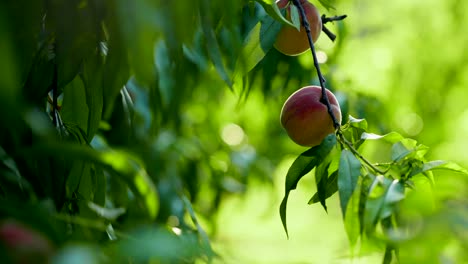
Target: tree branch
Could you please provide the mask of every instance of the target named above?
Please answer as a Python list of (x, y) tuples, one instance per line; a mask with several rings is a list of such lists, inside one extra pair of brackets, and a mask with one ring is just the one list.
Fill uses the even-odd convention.
[(375, 166), (368, 160), (357, 151), (354, 147), (351, 142), (350, 142), (345, 138), (341, 132), (337, 132), (339, 140), (344, 143), (352, 153), (360, 159), (367, 165), (375, 172), (382, 175), (386, 173), (382, 171)]
[(329, 99), (327, 95), (324, 83), (325, 83), (325, 79), (322, 74), (320, 68), (316, 54), (315, 47), (312, 39), (310, 27), (309, 23), (306, 16), (305, 11), (302, 5), (299, 0), (293, 0), (294, 5), (298, 8), (302, 22), (303, 26), (305, 29), (308, 39), (314, 61), (314, 65), (316, 69), (320, 83), (322, 89), (321, 102), (327, 106), (327, 113), (331, 116), (335, 129), (339, 129), (340, 125), (336, 117), (333, 112)]
[(325, 17), (327, 16), (323, 14), (321, 17), (322, 25), (322, 30), (333, 42), (336, 38), (336, 35), (329, 30), (325, 25), (326, 23), (335, 21), (339, 21), (344, 19), (348, 16), (346, 15), (337, 16), (329, 17)]
[(326, 17), (326, 15), (324, 14), (321, 16), (322, 24), (325, 24), (329, 22), (338, 21), (345, 19), (348, 16), (346, 15), (336, 16), (330, 17)]

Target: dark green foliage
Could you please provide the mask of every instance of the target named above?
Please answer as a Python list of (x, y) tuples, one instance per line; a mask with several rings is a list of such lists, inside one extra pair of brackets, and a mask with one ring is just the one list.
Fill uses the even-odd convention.
[[(196, 258), (208, 261), (215, 256), (207, 235), (198, 221), (195, 206), (204, 217), (210, 218), (219, 208), (225, 195), (245, 191), (251, 171), (259, 170), (255, 160), (264, 158), (227, 145), (216, 136), (224, 122), (216, 111), (226, 86), (233, 89), (234, 83), (245, 90), (235, 79), (244, 77), (271, 49), (280, 23), (269, 16), (264, 10), (285, 22), (276, 6), (263, 3), (254, 7), (261, 15), (245, 14), (245, 19), (240, 16), (249, 6), (236, 1), (217, 3), (204, 0), (181, 4), (176, 1), (107, 1), (99, 0), (77, 1), (45, 0), (32, 3), (25, 1), (7, 1), (0, 4), (1, 70), (0, 109), (4, 114), (0, 123), (0, 198), (4, 207), (0, 208), (2, 218), (15, 218), (20, 221), (58, 222), (55, 232), (62, 234), (59, 249), (64, 241), (82, 241), (100, 248), (110, 258), (132, 258), (138, 262), (152, 260), (179, 262), (193, 262)], [(242, 32), (243, 23), (250, 20), (254, 26), (248, 29), (251, 33)], [(199, 116), (190, 112), (195, 109), (205, 117), (206, 122), (197, 124)], [(217, 167), (216, 162), (224, 163), (224, 156), (232, 165)], [(23, 211), (30, 207), (30, 218), (23, 217)], [(39, 227), (48, 236), (54, 236), (46, 227)], [(8, 205), (23, 204), (16, 211)], [(35, 210), (49, 210), (47, 217)], [(157, 248), (162, 244), (167, 244), (167, 248)]]

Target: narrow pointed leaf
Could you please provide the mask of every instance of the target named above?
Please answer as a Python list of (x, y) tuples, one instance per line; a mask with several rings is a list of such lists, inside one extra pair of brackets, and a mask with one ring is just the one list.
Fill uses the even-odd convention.
[[(225, 81), (228, 86), (232, 89), (232, 83), (231, 78), (227, 70), (223, 61), (222, 54), (216, 35), (214, 30), (215, 26), (212, 20), (212, 15), (208, 12), (204, 12), (206, 13), (201, 14), (201, 21), (202, 29), (205, 35), (208, 54), (214, 66), (221, 78)], [(202, 6), (202, 10), (210, 10), (208, 1), (204, 0)]]
[[(337, 180), (338, 175), (338, 171), (334, 171), (330, 176), (327, 181), (325, 192), (325, 199), (329, 198), (330, 197), (338, 191)], [(316, 203), (320, 201), (318, 192), (316, 192), (309, 201), (308, 204), (311, 204)]]
[(249, 33), (244, 41), (241, 55), (238, 61), (237, 61), (235, 70), (233, 74), (235, 81), (240, 78), (251, 70), (263, 59), (266, 54), (273, 46), (277, 35), (282, 25), (280, 23), (269, 16), (265, 16), (259, 23), (257, 23)]
[(356, 244), (358, 240), (360, 233), (361, 228), (360, 205), (361, 193), (362, 187), (362, 183), (357, 185), (353, 193), (348, 202), (346, 210), (346, 215), (344, 218), (344, 222), (345, 228), (348, 238), (351, 247), (353, 248)]
[(333, 0), (319, 0), (319, 1), (323, 7), (324, 7), (328, 10), (333, 9), (335, 9), (334, 5), (335, 3), (335, 1)]
[(318, 166), (315, 171), (316, 184), (317, 190), (317, 195), (320, 202), (320, 203), (326, 212), (329, 212), (327, 211), (326, 200), (326, 190), (328, 183), (328, 169), (330, 165), (330, 162), (324, 163), (326, 162), (323, 163), (318, 165)]
[(336, 144), (336, 136), (333, 134), (329, 134), (323, 141), (320, 145), (312, 148), (306, 151), (299, 156), (294, 162), (289, 169), (286, 177), (285, 188), (285, 195), (281, 203), (280, 208), (280, 215), (283, 226), (287, 235), (288, 235), (286, 219), (286, 212), (287, 202), (289, 195), (290, 191), (296, 189), (298, 183), (301, 178), (309, 172), (316, 166), (321, 163), (330, 152)]
[(292, 22), (288, 21), (283, 15), (275, 2), (273, 0), (273, 3), (268, 3), (268, 1), (261, 0), (257, 0), (255, 1), (262, 5), (263, 8), (265, 9), (266, 13), (274, 19), (286, 25), (293, 26), (299, 29), (299, 28), (295, 26)]
[(451, 162), (440, 160), (435, 160), (437, 161), (432, 161), (424, 163), (423, 167), (421, 172), (425, 172), (433, 170), (446, 170), (464, 174), (468, 176), (468, 170), (453, 162)]
[(361, 165), (360, 161), (357, 159), (351, 151), (344, 149), (341, 154), (338, 175), (338, 179), (337, 183), (343, 217), (345, 217), (346, 210), (348, 202), (352, 195), (356, 187), (360, 173)]
[(294, 5), (293, 4), (290, 8), (290, 11), (291, 21), (296, 29), (299, 31), (300, 31), (301, 24), (300, 15), (298, 8)]
[(395, 204), (401, 201), (405, 197), (404, 190), (405, 192), (404, 186), (400, 181), (396, 180), (392, 180), (383, 176), (377, 176), (372, 184), (368, 197), (366, 204), (365, 215), (364, 219), (365, 225), (365, 229), (369, 231), (373, 230), (378, 221), (382, 219), (390, 216), (393, 212)]

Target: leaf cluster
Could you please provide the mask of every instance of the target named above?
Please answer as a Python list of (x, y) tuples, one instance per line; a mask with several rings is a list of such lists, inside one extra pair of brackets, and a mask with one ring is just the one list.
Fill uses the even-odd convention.
[[(338, 194), (345, 228), (352, 248), (368, 239), (377, 239), (386, 243), (387, 251), (384, 258), (384, 263), (390, 263), (392, 256), (392, 252), (396, 250), (395, 233), (410, 228), (402, 223), (400, 215), (400, 206), (406, 197), (415, 187), (414, 180), (423, 177), (433, 183), (433, 170), (445, 170), (468, 175), (468, 171), (455, 163), (440, 160), (428, 161), (424, 158), (429, 148), (412, 139), (406, 138), (395, 132), (384, 135), (379, 135), (367, 132), (367, 122), (363, 119), (356, 119), (350, 116), (348, 123), (341, 127), (337, 134), (330, 134), (320, 145), (303, 152), (293, 163), (286, 174), (285, 194), (280, 207), (280, 216), (287, 235), (286, 214), (286, 206), (290, 191), (294, 190), (300, 180), (311, 172), (315, 175), (316, 191), (310, 199), (309, 204), (319, 203), (327, 210), (326, 200), (336, 193)], [(388, 160), (376, 163), (370, 162), (358, 151), (363, 144), (372, 141), (378, 143), (389, 144), (390, 148), (379, 146), (382, 150), (388, 149)]]

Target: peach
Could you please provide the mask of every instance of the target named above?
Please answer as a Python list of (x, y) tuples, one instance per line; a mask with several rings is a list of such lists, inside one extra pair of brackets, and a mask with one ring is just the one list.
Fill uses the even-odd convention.
[(290, 0), (277, 0), (276, 3), (279, 9), (283, 9), (284, 8), (288, 5), (289, 1)]
[(45, 263), (49, 262), (54, 250), (51, 241), (43, 235), (36, 231), (14, 220), (5, 220), (0, 223), (0, 246), (2, 245), (7, 248), (9, 257), (16, 263)]
[[(275, 42), (274, 47), (280, 52), (286, 55), (291, 56), (296, 56), (301, 54), (305, 52), (310, 49), (307, 34), (305, 29), (302, 25), (302, 18), (301, 23), (300, 31), (293, 27), (292, 26), (284, 25), (278, 34)], [(322, 23), (321, 19), (320, 14), (317, 9), (314, 5), (305, 0), (302, 0), (301, 3), (303, 7), (308, 21), (310, 26), (311, 33), (312, 39), (315, 44), (322, 30)], [(281, 0), (277, 2), (278, 7), (286, 8), (286, 17), (289, 21), (291, 16), (290, 11), (292, 4), (287, 5), (287, 1)]]
[[(328, 134), (335, 132), (333, 121), (327, 110), (327, 106), (321, 102), (321, 87), (317, 86), (306, 86), (293, 93), (285, 102), (281, 111), (281, 124), (291, 139), (299, 145), (311, 147), (319, 145)], [(341, 123), (341, 110), (338, 102), (334, 94), (326, 88), (327, 96), (332, 107), (332, 110), (338, 122)]]

